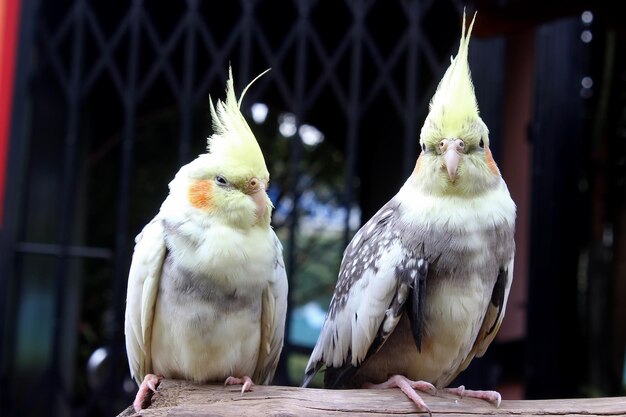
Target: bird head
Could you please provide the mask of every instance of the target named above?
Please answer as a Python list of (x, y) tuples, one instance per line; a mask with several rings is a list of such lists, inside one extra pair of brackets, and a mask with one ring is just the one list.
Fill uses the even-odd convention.
[(476, 194), (487, 189), (499, 181), (500, 173), (492, 157), (489, 147), (488, 128), (480, 117), (468, 62), (468, 48), (475, 15), (466, 33), (465, 16), (464, 12), (460, 43), (457, 55), (451, 61), (430, 103), (429, 112), (421, 131), (420, 138), (421, 153), (412, 176), (416, 183), (423, 187), (429, 192), (437, 194)]
[(182, 197), (194, 208), (205, 214), (222, 218), (234, 227), (247, 228), (260, 225), (265, 227), (269, 225), (273, 206), (267, 194), (269, 175), (262, 152), (256, 139), (240, 110), (241, 101), (250, 85), (267, 71), (255, 78), (243, 91), (238, 101), (235, 95), (232, 71), (229, 67), (229, 78), (227, 82), (225, 101), (218, 100), (214, 106), (211, 100), (210, 109), (214, 132), (208, 139), (208, 153), (201, 155), (181, 169), (170, 186), (171, 191), (177, 187)]

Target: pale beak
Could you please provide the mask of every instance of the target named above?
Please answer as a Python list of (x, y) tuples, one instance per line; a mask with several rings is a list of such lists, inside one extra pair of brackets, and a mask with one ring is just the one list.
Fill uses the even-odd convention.
[(248, 183), (248, 194), (252, 199), (256, 206), (256, 213), (257, 219), (261, 219), (264, 217), (267, 210), (267, 196), (266, 189), (267, 185), (266, 181), (261, 180), (255, 177), (251, 179)]
[(443, 156), (446, 169), (449, 176), (450, 180), (454, 182), (457, 176), (458, 170), (459, 161), (464, 148), (464, 142), (459, 139), (444, 139), (440, 144), (441, 152)]

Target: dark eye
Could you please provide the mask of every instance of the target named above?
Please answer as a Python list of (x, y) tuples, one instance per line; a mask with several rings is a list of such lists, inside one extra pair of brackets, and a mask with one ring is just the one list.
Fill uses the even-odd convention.
[(482, 138), (481, 138), (479, 142), (479, 146), (480, 148), (484, 148), (484, 142)]
[(423, 142), (421, 146), (422, 152), (426, 152), (426, 147), (424, 143)]
[(228, 181), (222, 176), (221, 175), (217, 175), (215, 178), (216, 183), (219, 185), (224, 186), (228, 185)]

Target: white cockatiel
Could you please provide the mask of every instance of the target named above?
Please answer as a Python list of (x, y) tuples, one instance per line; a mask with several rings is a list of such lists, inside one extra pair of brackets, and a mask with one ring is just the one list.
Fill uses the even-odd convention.
[[(414, 389), (433, 393), (449, 384), (477, 356), (482, 356), (493, 339), (502, 321), (513, 276), (515, 205), (491, 155), (487, 128), (479, 115), (468, 63), (468, 46), (474, 21), (465, 33), (465, 15), (459, 50), (443, 77), (433, 98), (420, 136), (421, 154), (411, 175), (397, 194), (358, 231), (345, 251), (337, 283), (326, 320), (307, 367), (303, 386), (307, 385), (318, 370), (325, 365), (325, 386), (329, 388), (352, 387), (400, 387), (423, 411), (429, 409)], [(455, 392), (500, 403), (500, 395), (493, 391), (466, 391), (461, 386)]]
[(287, 281), (282, 254), (282, 246), (270, 225), (272, 205), (266, 191), (270, 177), (261, 150), (239, 108), (247, 86), (238, 102), (235, 96), (232, 75), (230, 70), (225, 101), (210, 106), (214, 133), (208, 140), (209, 151), (181, 168), (169, 186), (170, 192), (156, 216), (137, 237), (129, 275), (125, 324), (126, 347), (131, 373), (140, 386), (134, 405), (136, 410), (140, 409), (161, 378), (177, 378), (200, 382), (224, 382), (230, 384), (243, 384), (242, 392), (249, 389), (253, 383), (266, 384), (272, 380), (283, 344), (287, 297)]

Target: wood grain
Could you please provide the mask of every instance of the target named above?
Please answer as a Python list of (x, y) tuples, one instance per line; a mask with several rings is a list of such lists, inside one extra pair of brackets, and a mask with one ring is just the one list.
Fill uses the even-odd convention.
[[(239, 386), (223, 387), (219, 385), (199, 385), (177, 380), (163, 380), (149, 408), (135, 414), (131, 406), (117, 417), (142, 416), (192, 416), (211, 417), (234, 416), (337, 416), (347, 417), (356, 416), (415, 415), (421, 414), (399, 389), (373, 390), (331, 390), (275, 386), (254, 386), (252, 391), (241, 395)], [(626, 397), (544, 400), (503, 400), (499, 409), (483, 401), (444, 394), (433, 396), (421, 394), (435, 416), (518, 416), (626, 416)]]

